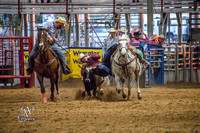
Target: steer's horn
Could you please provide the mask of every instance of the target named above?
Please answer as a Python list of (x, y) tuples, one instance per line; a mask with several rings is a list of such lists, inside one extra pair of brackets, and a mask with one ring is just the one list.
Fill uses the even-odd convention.
[(29, 110), (33, 111), (34, 109), (34, 107), (32, 105), (32, 109)]
[(21, 106), (21, 110), (24, 111), (23, 106)]

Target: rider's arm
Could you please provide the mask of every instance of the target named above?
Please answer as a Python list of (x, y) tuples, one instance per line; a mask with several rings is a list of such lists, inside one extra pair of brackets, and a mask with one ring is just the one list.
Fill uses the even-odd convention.
[(52, 27), (50, 22), (48, 22), (44, 24), (43, 27), (45, 29), (47, 29), (47, 37), (51, 37), (52, 36), (51, 33), (52, 35), (51, 31), (51, 27)]

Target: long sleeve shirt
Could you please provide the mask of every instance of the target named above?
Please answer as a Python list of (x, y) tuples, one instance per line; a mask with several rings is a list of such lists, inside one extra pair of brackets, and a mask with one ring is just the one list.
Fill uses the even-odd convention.
[(43, 28), (47, 29), (47, 36), (50, 37), (48, 36), (52, 37), (55, 36), (57, 42), (61, 36), (60, 37), (61, 33), (61, 29), (57, 29), (56, 26), (56, 22), (54, 21), (52, 22), (48, 22), (43, 25)]
[[(139, 40), (137, 40), (134, 38), (131, 39), (130, 42), (131, 43), (145, 43), (143, 44), (148, 43), (149, 39), (150, 38), (146, 35), (145, 34), (145, 38), (139, 38)], [(132, 35), (133, 37), (134, 33), (135, 29), (131, 30), (130, 32)]]
[(118, 38), (117, 40), (116, 36), (114, 40), (110, 39), (110, 36), (108, 39), (107, 37), (106, 44), (107, 45), (106, 50), (110, 48), (111, 46), (118, 43)]

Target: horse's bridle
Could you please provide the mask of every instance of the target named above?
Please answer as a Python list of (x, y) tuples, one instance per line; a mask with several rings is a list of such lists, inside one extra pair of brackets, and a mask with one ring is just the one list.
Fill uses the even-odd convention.
[[(115, 59), (113, 59), (114, 61), (118, 66), (122, 67), (122, 68), (125, 72), (126, 76), (129, 76), (126, 74), (126, 70), (125, 70), (127, 65), (131, 64), (137, 57), (136, 55), (132, 60), (126, 63), (122, 64), (118, 63)], [(127, 41), (127, 39), (121, 39), (117, 42), (123, 41)], [(119, 50), (123, 48), (126, 48), (124, 47), (120, 47), (120, 49)], [(117, 59), (119, 60), (119, 59), (121, 56)]]
[[(40, 61), (35, 58), (34, 60), (36, 62), (44, 68), (48, 67), (48, 66), (51, 66), (51, 64), (53, 64), (55, 60), (56, 61), (56, 57), (53, 58), (52, 60), (49, 61), (48, 63), (45, 64), (42, 64)], [(47, 44), (47, 41), (43, 42), (46, 47), (45, 47), (45, 49), (42, 50), (42, 54), (43, 54), (43, 52), (45, 52), (48, 48), (51, 52), (53, 52), (51, 48), (49, 48), (50, 46), (49, 44)], [(44, 38), (40, 38), (39, 42), (44, 41)], [(43, 36), (42, 34), (41, 36)], [(47, 45), (49, 45), (47, 46)]]

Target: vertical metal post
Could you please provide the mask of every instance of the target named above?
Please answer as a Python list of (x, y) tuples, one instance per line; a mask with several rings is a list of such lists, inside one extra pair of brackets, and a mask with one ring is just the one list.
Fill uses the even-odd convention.
[(175, 65), (176, 65), (175, 68), (175, 82), (178, 82), (179, 72), (179, 57), (178, 44), (175, 45), (176, 54)]
[(168, 43), (170, 43), (170, 13), (168, 16)]
[(164, 84), (164, 49), (162, 49), (162, 54), (161, 61), (162, 59), (161, 68), (161, 84)]
[(20, 7), (20, 0), (18, 0), (18, 17), (21, 18)]
[(88, 14), (85, 14), (85, 45), (86, 47), (90, 47), (89, 33), (89, 19)]
[(80, 47), (80, 31), (79, 28), (80, 30), (79, 21), (79, 14), (75, 14), (75, 18), (76, 28), (76, 47)]
[(4, 47), (3, 43), (3, 39), (1, 40), (2, 42), (2, 46), (1, 44), (2, 48), (2, 63), (1, 61), (2, 67), (2, 75), (4, 75), (4, 66), (3, 57), (4, 51), (3, 47), (4, 49), (3, 45)]
[(186, 82), (186, 49), (185, 44), (182, 45), (183, 51), (183, 81)]
[(148, 19), (147, 17), (148, 25), (148, 36), (152, 36), (153, 34), (153, 0), (149, 0), (147, 1), (147, 5)]
[(143, 32), (144, 32), (144, 14), (140, 14), (140, 21), (139, 19), (140, 25), (140, 31)]
[(131, 25), (130, 27), (131, 24), (130, 21), (130, 14), (125, 14), (126, 19), (127, 31), (130, 32)]
[(113, 0), (113, 16), (115, 16), (115, 0)]
[[(29, 86), (30, 88), (35, 86), (35, 77), (34, 72), (32, 73), (31, 73), (30, 77), (31, 75), (29, 82)], [(33, 37), (30, 37), (29, 40), (29, 56), (31, 52), (31, 51), (33, 48)]]
[(66, 0), (66, 15), (68, 15), (68, 0)]
[(182, 14), (180, 13), (176, 13), (178, 25), (178, 43), (182, 43)]
[[(24, 39), (20, 38), (20, 70), (21, 74), (19, 75), (24, 76), (24, 53), (23, 44), (23, 40)], [(24, 88), (25, 88), (25, 79), (23, 78), (21, 78), (21, 87)]]

